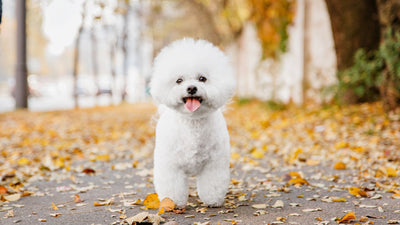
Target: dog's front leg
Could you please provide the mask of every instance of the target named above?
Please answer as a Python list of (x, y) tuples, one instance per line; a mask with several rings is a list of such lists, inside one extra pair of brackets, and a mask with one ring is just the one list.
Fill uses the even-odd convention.
[(213, 207), (217, 207), (222, 206), (224, 202), (225, 196), (228, 190), (230, 179), (229, 163), (229, 159), (220, 161), (219, 160), (210, 162), (206, 165), (202, 172), (198, 175), (197, 180), (197, 189), (200, 199), (207, 205)]
[(161, 200), (167, 197), (174, 201), (174, 203), (180, 207), (185, 207), (187, 202), (188, 196), (188, 189), (187, 176), (182, 170), (163, 164), (155, 164), (154, 171), (154, 181), (155, 189), (157, 193), (160, 200)]

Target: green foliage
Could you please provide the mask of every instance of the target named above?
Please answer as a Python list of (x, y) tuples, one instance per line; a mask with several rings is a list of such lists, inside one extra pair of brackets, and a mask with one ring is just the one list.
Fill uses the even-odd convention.
[(271, 101), (268, 101), (264, 102), (264, 106), (268, 109), (274, 111), (279, 111), (284, 110), (288, 107), (285, 104), (278, 102), (270, 100)]
[(375, 101), (379, 99), (379, 90), (378, 86), (379, 84), (381, 67), (380, 62), (375, 59), (373, 55), (368, 55), (363, 49), (359, 49), (355, 54), (353, 66), (343, 71), (339, 71), (338, 75), (339, 81), (337, 87), (337, 98), (342, 99), (347, 95), (349, 91), (353, 92), (357, 98), (357, 102)]
[(253, 100), (249, 98), (240, 98), (238, 100), (237, 98), (237, 103), (240, 107), (241, 106), (245, 105), (251, 102)]
[(335, 88), (336, 95), (336, 99), (346, 100), (350, 93), (355, 98), (352, 102), (364, 102), (380, 100), (384, 102), (386, 109), (394, 109), (398, 105), (400, 98), (400, 32), (395, 33), (390, 29), (385, 32), (384, 40), (380, 45), (378, 50), (367, 54), (363, 49), (359, 49), (355, 54), (353, 66), (343, 71), (339, 71), (338, 75), (339, 81)]

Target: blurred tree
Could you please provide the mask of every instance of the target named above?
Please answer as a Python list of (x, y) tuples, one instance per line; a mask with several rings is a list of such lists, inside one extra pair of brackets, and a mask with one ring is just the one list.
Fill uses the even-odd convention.
[(16, 7), (17, 29), (17, 44), (16, 48), (17, 52), (16, 71), (15, 77), (16, 82), (15, 89), (15, 99), (17, 108), (28, 108), (28, 92), (27, 69), (27, 57), (26, 34), (26, 0), (16, 0)]
[(337, 58), (337, 66), (338, 70), (343, 70), (353, 65), (353, 58), (356, 51), (361, 48), (365, 49), (367, 52), (378, 48), (380, 37), (380, 32), (378, 12), (377, 5), (375, 0), (354, 0), (350, 1), (334, 0), (326, 0), (327, 5), (330, 16)]
[(0, 25), (2, 21), (2, 0), (0, 0)]
[(395, 31), (400, 31), (400, 1), (398, 0), (377, 0), (380, 20), (382, 34), (386, 33), (384, 31), (388, 29), (389, 28), (393, 29)]
[(294, 17), (295, 11), (295, 2), (289, 0), (279, 1), (253, 0), (249, 0), (249, 4), (251, 9), (251, 19), (255, 24), (257, 28), (258, 38), (260, 39), (263, 50), (263, 58), (270, 57), (276, 58), (280, 52), (285, 52), (287, 49), (288, 33), (287, 28), (292, 22)]
[(256, 25), (258, 36), (262, 46), (264, 57), (277, 57), (278, 53), (286, 50), (286, 44), (288, 36), (287, 31), (287, 26), (293, 21), (295, 5), (295, 0), (284, 0), (280, 1), (268, 0), (181, 0), (159, 1), (153, 0), (151, 13), (148, 16), (148, 27), (150, 27), (155, 44), (154, 52), (158, 52), (161, 47), (174, 40), (187, 36), (206, 39), (217, 45), (226, 45), (238, 40), (246, 23), (250, 21)]
[(123, 56), (123, 69), (122, 67), (123, 73), (122, 96), (122, 101), (125, 101), (127, 96), (127, 79), (129, 71), (128, 72), (129, 66), (129, 48), (128, 50), (129, 44), (128, 46), (129, 40), (129, 25), (130, 27), (129, 20), (129, 16), (131, 12), (131, 4), (130, 0), (120, 0), (118, 3), (123, 5), (120, 13), (123, 17), (123, 29), (121, 45)]
[(79, 107), (78, 97), (79, 99), (78, 80), (79, 69), (80, 53), (80, 43), (84, 28), (84, 24), (86, 17), (86, 6), (87, 2), (85, 0), (82, 5), (82, 9), (81, 18), (82, 18), (80, 26), (79, 25), (77, 36), (75, 42), (74, 56), (73, 65), (73, 87), (74, 107), (77, 108)]
[(91, 54), (92, 66), (92, 72), (95, 82), (95, 84), (97, 91), (96, 95), (99, 96), (102, 92), (101, 88), (99, 84), (99, 68), (98, 47), (98, 43), (97, 32), (96, 32), (102, 25), (103, 14), (105, 6), (105, 2), (98, 0), (95, 1), (95, 6), (99, 8), (100, 8), (99, 13), (94, 15), (92, 19), (91, 30), (90, 29), (91, 45), (91, 50), (92, 56)]
[[(354, 0), (350, 1), (334, 0), (326, 0), (328, 10), (330, 17), (335, 47), (337, 62), (337, 68), (339, 71), (344, 70), (350, 67), (354, 64), (354, 54), (359, 49), (363, 49), (367, 52), (370, 52), (378, 48), (380, 39), (380, 28), (378, 12), (376, 0)], [(342, 97), (341, 101), (345, 103), (353, 103), (358, 101), (354, 91), (349, 89)], [(339, 80), (342, 79), (339, 75)]]
[(28, 64), (30, 73), (36, 73), (41, 75), (48, 74), (48, 69), (46, 56), (45, 51), (48, 41), (45, 37), (42, 30), (43, 18), (43, 14), (41, 5), (40, 0), (26, 0), (27, 8), (27, 13), (26, 17), (27, 25), (27, 44)]

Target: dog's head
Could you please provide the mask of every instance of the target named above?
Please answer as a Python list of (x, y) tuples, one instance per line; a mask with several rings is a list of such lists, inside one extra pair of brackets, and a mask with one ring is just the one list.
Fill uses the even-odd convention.
[(193, 116), (200, 116), (216, 110), (221, 107), (233, 96), (236, 85), (234, 74), (228, 59), (224, 53), (207, 41), (190, 39), (185, 39), (176, 41), (164, 48), (155, 59), (151, 84), (151, 94), (156, 101), (169, 107), (181, 113)]

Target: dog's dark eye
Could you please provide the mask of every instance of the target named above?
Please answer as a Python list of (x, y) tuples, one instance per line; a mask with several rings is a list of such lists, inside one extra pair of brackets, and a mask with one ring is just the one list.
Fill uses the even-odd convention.
[(183, 79), (180, 78), (176, 80), (176, 83), (179, 84), (184, 81), (183, 80)]
[(198, 80), (201, 82), (206, 82), (207, 80), (207, 78), (203, 76), (200, 76)]

